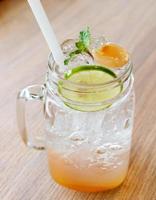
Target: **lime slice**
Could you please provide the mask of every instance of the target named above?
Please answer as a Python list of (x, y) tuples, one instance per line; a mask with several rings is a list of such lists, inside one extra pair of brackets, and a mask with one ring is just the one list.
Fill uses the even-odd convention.
[(107, 104), (101, 103), (107, 100), (111, 99), (120, 94), (122, 90), (122, 84), (120, 83), (116, 85), (118, 86), (113, 87), (109, 85), (104, 87), (104, 83), (112, 81), (117, 77), (115, 73), (109, 69), (101, 66), (89, 65), (85, 66), (81, 66), (77, 67), (66, 73), (65, 74), (65, 81), (59, 82), (59, 87), (58, 89), (60, 96), (67, 100), (68, 101), (64, 101), (66, 105), (74, 109), (82, 111), (95, 111), (103, 109), (108, 107), (112, 104)]

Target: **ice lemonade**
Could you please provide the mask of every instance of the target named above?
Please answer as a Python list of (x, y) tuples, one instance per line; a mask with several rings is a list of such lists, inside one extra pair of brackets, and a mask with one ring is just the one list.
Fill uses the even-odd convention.
[(132, 66), (129, 55), (125, 49), (116, 44), (108, 42), (104, 37), (92, 38), (88, 30), (81, 32), (78, 40), (68, 40), (62, 44), (62, 48), (66, 57), (65, 64), (68, 67), (63, 72), (50, 55), (49, 68), (47, 75), (47, 92), (45, 102), (46, 132), (46, 138), (48, 156), (49, 168), (51, 175), (56, 182), (66, 187), (80, 191), (93, 192), (102, 191), (114, 188), (120, 185), (125, 178), (127, 172), (129, 160), (129, 156), (131, 145), (131, 138), (133, 123), (134, 101)]

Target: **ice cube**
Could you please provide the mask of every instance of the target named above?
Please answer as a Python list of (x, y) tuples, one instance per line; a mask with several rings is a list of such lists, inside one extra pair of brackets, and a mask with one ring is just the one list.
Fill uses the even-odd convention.
[(91, 42), (90, 48), (91, 52), (93, 49), (98, 49), (99, 48), (108, 42), (109, 42), (108, 38), (107, 40), (105, 36), (98, 36), (100, 37), (93, 38)]
[(86, 65), (90, 65), (94, 64), (94, 61), (92, 56), (88, 53), (84, 52), (84, 53), (77, 54), (69, 61), (69, 65), (68, 63), (70, 69), (75, 68), (77, 66)]
[(73, 39), (67, 39), (69, 40), (65, 40), (62, 44), (61, 47), (64, 54), (68, 54), (76, 49), (75, 42), (77, 41)]

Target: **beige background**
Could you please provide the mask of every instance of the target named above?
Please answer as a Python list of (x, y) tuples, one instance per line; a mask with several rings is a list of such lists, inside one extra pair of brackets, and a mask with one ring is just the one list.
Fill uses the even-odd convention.
[[(48, 174), (46, 158), (46, 153), (28, 149), (23, 144), (18, 134), (16, 123), (16, 118), (15, 99), (18, 91), (26, 85), (37, 83), (42, 83), (46, 69), (47, 61), (47, 56), (49, 51), (30, 10), (24, 0), (2, 0), (0, 3), (0, 102), (0, 200), (103, 200), (156, 200), (156, 1), (154, 0), (63, 0), (44, 0), (44, 4), (50, 19), (52, 21), (60, 42), (67, 38), (75, 37), (79, 30), (88, 25), (92, 28), (94, 34), (104, 34), (112, 40), (119, 43), (124, 46), (132, 53), (135, 68), (136, 108), (136, 114), (130, 167), (128, 175), (126, 180), (122, 186), (112, 191), (103, 193), (91, 194), (74, 192), (61, 187), (53, 182)], [(37, 133), (41, 127), (40, 119), (36, 117), (36, 109), (30, 117), (29, 122), (30, 127)]]

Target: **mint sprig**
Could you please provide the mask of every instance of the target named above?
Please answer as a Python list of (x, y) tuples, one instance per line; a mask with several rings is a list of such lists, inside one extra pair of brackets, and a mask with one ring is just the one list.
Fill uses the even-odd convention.
[(68, 58), (64, 60), (64, 64), (67, 65), (68, 65), (69, 62), (78, 54), (84, 53), (84, 52), (88, 53), (92, 56), (90, 52), (89, 51), (89, 47), (91, 40), (91, 36), (90, 31), (88, 26), (86, 29), (86, 30), (80, 32), (79, 37), (79, 41), (75, 43), (76, 50), (73, 51), (69, 53)]

